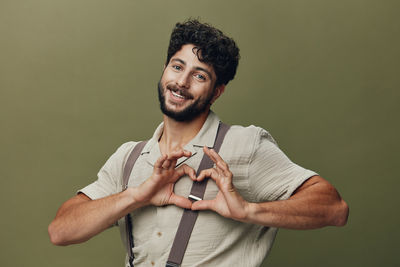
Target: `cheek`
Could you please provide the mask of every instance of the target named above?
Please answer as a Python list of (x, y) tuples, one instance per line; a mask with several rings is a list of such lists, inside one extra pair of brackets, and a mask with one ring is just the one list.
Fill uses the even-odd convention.
[(160, 78), (161, 83), (165, 83), (166, 81), (170, 79), (170, 75), (167, 70), (164, 70), (163, 74), (162, 72), (161, 80)]
[(212, 88), (210, 84), (202, 84), (196, 88), (196, 93), (200, 95), (201, 97), (205, 99), (207, 98), (214, 93)]
[(172, 70), (170, 68), (166, 68), (163, 72), (161, 79), (168, 80), (175, 79), (177, 75), (177, 73), (176, 73)]

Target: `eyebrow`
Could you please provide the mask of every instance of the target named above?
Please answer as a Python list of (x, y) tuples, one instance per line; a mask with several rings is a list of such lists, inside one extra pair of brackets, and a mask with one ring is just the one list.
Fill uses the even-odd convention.
[[(212, 77), (211, 73), (206, 69), (201, 67), (196, 66), (198, 67), (195, 67), (195, 70), (203, 71), (204, 72), (211, 78)], [(179, 62), (184, 65), (186, 66), (186, 62), (181, 59), (177, 58), (173, 58), (175, 59), (171, 59), (171, 61), (175, 61)]]

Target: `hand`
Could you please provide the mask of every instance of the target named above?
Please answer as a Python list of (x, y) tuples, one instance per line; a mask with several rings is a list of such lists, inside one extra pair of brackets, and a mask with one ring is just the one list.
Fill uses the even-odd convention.
[(178, 159), (184, 156), (187, 157), (191, 156), (191, 152), (182, 150), (167, 155), (161, 156), (156, 162), (151, 177), (144, 182), (140, 186), (136, 188), (135, 196), (135, 200), (146, 205), (165, 206), (163, 205), (173, 204), (180, 207), (190, 209), (192, 204), (190, 200), (182, 196), (175, 195), (173, 191), (174, 185), (177, 180), (185, 174), (189, 176), (192, 180), (196, 180), (196, 177), (194, 169), (185, 164), (184, 164), (177, 168), (175, 168)]
[(217, 194), (213, 200), (203, 200), (197, 201), (192, 204), (192, 210), (212, 210), (225, 217), (241, 221), (245, 220), (247, 216), (249, 203), (243, 199), (234, 186), (232, 182), (233, 175), (228, 166), (218, 154), (212, 149), (204, 147), (204, 151), (216, 165), (216, 167), (208, 169), (202, 171), (197, 178), (197, 181), (201, 181), (208, 177), (214, 180), (220, 191)]

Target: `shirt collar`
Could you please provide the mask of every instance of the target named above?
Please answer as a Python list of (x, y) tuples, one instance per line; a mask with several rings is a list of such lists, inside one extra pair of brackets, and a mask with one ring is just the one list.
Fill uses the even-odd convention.
[[(217, 134), (218, 128), (220, 121), (218, 117), (214, 112), (210, 110), (209, 114), (205, 122), (202, 127), (198, 133), (189, 143), (185, 145), (184, 149), (192, 152), (192, 156), (198, 153), (196, 152), (204, 146), (211, 148), (214, 146), (215, 139)], [(161, 156), (161, 153), (158, 145), (158, 141), (161, 136), (164, 127), (164, 123), (162, 121), (156, 129), (152, 137), (148, 142), (144, 148), (141, 154), (149, 154), (149, 162), (153, 165), (156, 160)], [(178, 165), (182, 163), (188, 158), (182, 158), (178, 161)]]

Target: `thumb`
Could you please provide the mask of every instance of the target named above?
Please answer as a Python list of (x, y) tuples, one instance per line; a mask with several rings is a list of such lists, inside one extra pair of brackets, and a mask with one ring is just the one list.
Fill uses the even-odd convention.
[(193, 203), (191, 209), (194, 210), (214, 210), (213, 200), (200, 200)]
[(184, 197), (177, 195), (173, 193), (170, 198), (169, 204), (173, 204), (179, 207), (186, 209), (190, 209), (192, 205), (192, 202), (188, 199)]

